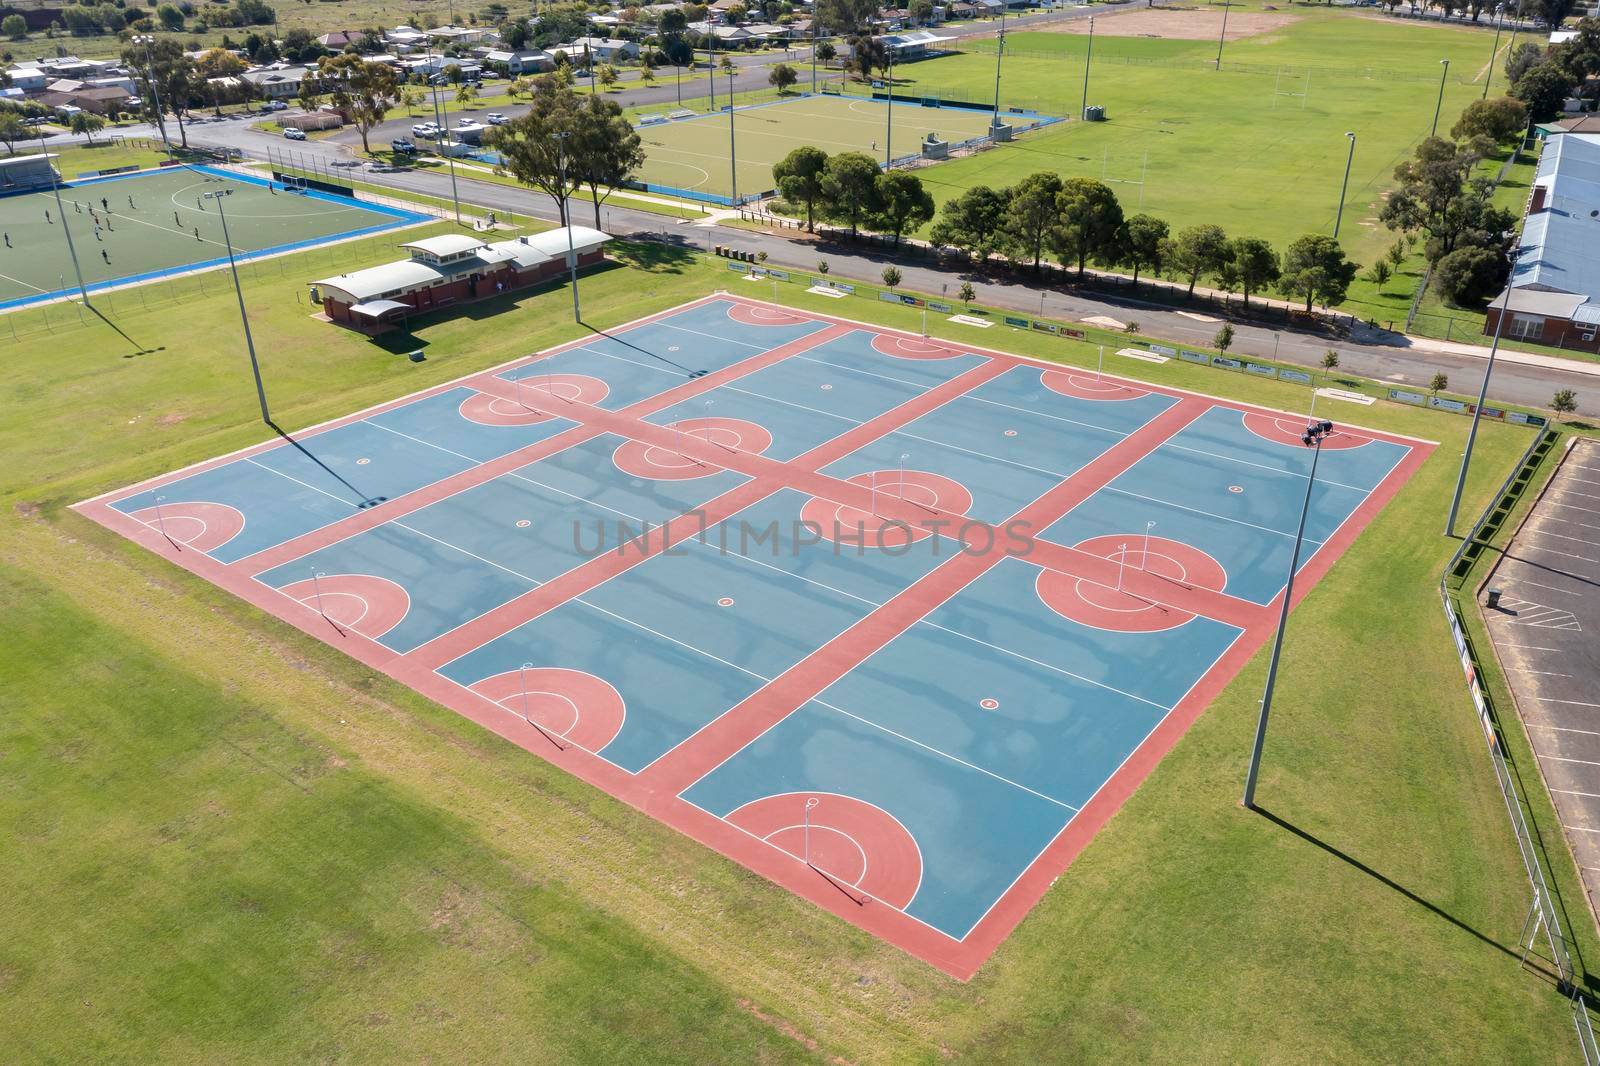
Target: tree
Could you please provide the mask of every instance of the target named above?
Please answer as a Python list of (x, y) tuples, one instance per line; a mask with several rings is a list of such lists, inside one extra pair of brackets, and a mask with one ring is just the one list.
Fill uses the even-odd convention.
[(818, 201), (823, 195), (823, 186), (828, 160), (826, 152), (812, 146), (803, 146), (793, 150), (773, 166), (773, 174), (778, 191), (791, 205), (804, 205), (807, 231), (813, 231)]
[(1306, 297), (1306, 311), (1311, 311), (1313, 301), (1320, 300), (1326, 305), (1342, 301), (1359, 268), (1357, 264), (1346, 259), (1342, 247), (1329, 235), (1304, 235), (1291, 244), (1283, 257), (1280, 289), (1285, 295)]
[(902, 234), (908, 230), (915, 230), (932, 219), (935, 209), (933, 198), (916, 175), (906, 171), (886, 171), (879, 174), (876, 181), (876, 206), (871, 217), (871, 224), (894, 235), (895, 248), (899, 247)]
[(400, 89), (398, 97), (400, 103), (408, 113), (414, 113), (415, 109), (422, 104), (425, 98), (423, 93), (418, 87), (408, 86)]
[(1392, 270), (1386, 259), (1379, 259), (1370, 267), (1367, 278), (1380, 288), (1392, 278)]
[(997, 190), (985, 185), (976, 185), (943, 205), (939, 220), (929, 233), (932, 244), (956, 248), (982, 262), (995, 247), (1006, 214), (1009, 194), (1007, 190)]
[(478, 98), (478, 94), (471, 84), (464, 83), (457, 90), (455, 94), (455, 101), (465, 109), (470, 109)]
[(815, 58), (825, 66), (837, 57), (837, 49), (830, 41), (824, 40), (815, 45)]
[(1225, 322), (1213, 337), (1213, 347), (1224, 353), (1230, 348), (1234, 338), (1234, 329), (1231, 324)]
[(0, 110), (0, 140), (4, 141), (8, 149), (8, 153), (12, 155), (16, 154), (15, 142), (28, 137), (30, 130), (19, 113), (10, 109)]
[(1459, 306), (1474, 306), (1482, 303), (1499, 290), (1507, 277), (1509, 268), (1504, 256), (1496, 250), (1479, 247), (1464, 247), (1451, 252), (1439, 260), (1434, 275), (1439, 290), (1447, 300)]
[(1494, 185), (1487, 179), (1467, 179), (1479, 156), (1460, 149), (1456, 144), (1436, 137), (1423, 140), (1413, 158), (1396, 166), (1395, 177), (1399, 184), (1380, 210), (1379, 217), (1385, 225), (1404, 234), (1421, 232), (1429, 237), (1425, 250), (1429, 261), (1435, 263), (1466, 237), (1477, 232), (1498, 234), (1515, 224), (1512, 215), (1493, 205)]
[(1385, 258), (1392, 267), (1397, 269), (1405, 259), (1409, 252), (1404, 239), (1397, 239), (1385, 253)]
[(975, 298), (976, 294), (974, 287), (970, 281), (963, 281), (959, 292), (959, 296), (968, 309)]
[(1039, 270), (1046, 244), (1060, 217), (1059, 194), (1062, 188), (1062, 180), (1053, 172), (1037, 172), (1025, 178), (1010, 190), (1004, 221), (1000, 233), (1000, 245), (1014, 262), (1031, 262), (1035, 272)]
[(816, 269), (819, 274), (826, 275), (829, 273), (830, 265), (826, 259), (819, 259)]
[(816, 0), (814, 15), (819, 31), (834, 35), (849, 35), (867, 28), (878, 13), (878, 0)]
[(596, 228), (601, 228), (600, 205), (604, 199), (597, 190), (607, 188), (607, 194), (626, 183), (645, 161), (642, 140), (630, 123), (623, 118), (621, 107), (614, 101), (591, 95), (576, 112), (577, 121), (572, 143), (572, 159), (569, 165), (591, 192)]
[(0, 19), (0, 33), (14, 41), (21, 41), (27, 39), (27, 26), (26, 19), (21, 14), (11, 13)]
[(1469, 145), (1475, 154), (1488, 155), (1500, 144), (1519, 137), (1527, 128), (1528, 110), (1526, 103), (1510, 96), (1502, 96), (1489, 100), (1480, 100), (1470, 103), (1450, 130), (1451, 138)]
[(1151, 215), (1139, 214), (1126, 219), (1117, 235), (1107, 260), (1109, 265), (1132, 269), (1135, 287), (1142, 269), (1149, 269), (1159, 272), (1164, 262), (1164, 254), (1170, 232), (1168, 223)]
[(394, 103), (397, 87), (392, 68), (385, 64), (365, 61), (357, 54), (345, 54), (335, 57), (323, 57), (318, 62), (318, 74), (331, 91), (330, 100), (334, 106), (347, 115), (360, 134), (364, 152), (371, 154), (367, 136), (370, 130), (381, 123)]
[(855, 71), (861, 81), (871, 81), (873, 70), (886, 70), (889, 64), (888, 51), (886, 45), (879, 39), (871, 34), (864, 33), (850, 39), (851, 54), (849, 68)]
[(1217, 272), (1228, 260), (1230, 248), (1226, 235), (1220, 227), (1213, 224), (1202, 224), (1186, 228), (1170, 241), (1165, 250), (1165, 259), (1168, 265), (1180, 275), (1188, 278), (1188, 293), (1191, 297), (1199, 278)]
[(156, 10), (156, 17), (162, 28), (170, 32), (177, 32), (183, 30), (184, 16), (181, 10), (175, 5), (171, 3), (161, 3)]
[(1278, 255), (1268, 242), (1260, 238), (1244, 237), (1231, 241), (1230, 255), (1232, 275), (1242, 294), (1244, 305), (1247, 309), (1250, 294), (1275, 285), (1280, 277), (1280, 263)]
[(1324, 371), (1324, 380), (1326, 380), (1329, 373), (1340, 365), (1340, 358), (1338, 353), (1332, 349), (1327, 349), (1324, 354), (1321, 361), (1321, 365)]
[(1539, 45), (1529, 42), (1524, 43), (1508, 50), (1504, 64), (1504, 74), (1508, 84), (1514, 84), (1528, 71), (1543, 61), (1545, 52)]
[[(131, 72), (141, 86), (140, 95), (153, 106), (153, 99), (158, 96), (163, 109), (171, 113), (178, 122), (181, 147), (188, 148), (184, 119), (194, 88), (195, 79), (194, 64), (186, 55), (180, 42), (164, 37), (147, 46), (130, 46), (121, 53), (121, 65)], [(162, 138), (167, 137), (164, 116), (158, 111), (155, 116)]]
[(563, 138), (574, 133), (578, 124), (578, 97), (570, 85), (557, 76), (547, 75), (537, 79), (528, 113), (489, 129), (486, 140), (501, 156), (503, 168), (522, 183), (538, 188), (556, 201), (561, 224), (568, 224), (568, 199), (580, 180), (574, 168), (567, 165), (569, 152)]
[(1575, 413), (1578, 409), (1578, 401), (1576, 393), (1571, 388), (1563, 388), (1555, 393), (1549, 405), (1558, 418)]
[(824, 217), (848, 224), (852, 238), (857, 235), (860, 224), (875, 213), (877, 208), (877, 180), (879, 169), (876, 161), (863, 153), (849, 152), (829, 157), (824, 173), (819, 206)]
[(1050, 248), (1064, 264), (1069, 259), (1076, 259), (1079, 278), (1083, 277), (1086, 260), (1111, 248), (1124, 221), (1122, 209), (1110, 187), (1095, 179), (1077, 177), (1065, 179), (1057, 196), (1059, 218), (1050, 235)]
[(883, 281), (886, 287), (892, 290), (902, 281), (902, 276), (901, 271), (896, 267), (891, 265), (884, 268), (881, 275)]
[(769, 73), (769, 83), (776, 88), (779, 94), (783, 94), (798, 81), (798, 74), (793, 67), (785, 63), (778, 63), (773, 66)]
[(106, 120), (100, 116), (87, 111), (79, 110), (73, 114), (70, 123), (71, 132), (85, 135), (89, 144), (93, 145), (93, 135), (106, 126)]
[(1436, 372), (1430, 382), (1429, 387), (1430, 394), (1436, 397), (1439, 392), (1448, 388), (1449, 383), (1447, 375), (1441, 372)]
[(913, 22), (920, 25), (928, 24), (934, 18), (934, 6), (931, 0), (912, 0), (908, 8), (908, 12)]
[(619, 82), (620, 74), (616, 67), (610, 63), (602, 63), (596, 70), (597, 79), (600, 84), (608, 89)]
[(1576, 85), (1575, 79), (1555, 64), (1547, 61), (1534, 66), (1513, 83), (1509, 94), (1526, 104), (1531, 122), (1549, 122), (1561, 114), (1566, 101), (1571, 95)]
[(312, 112), (318, 109), (322, 89), (317, 79), (312, 72), (307, 71), (298, 85), (296, 101), (303, 111)]

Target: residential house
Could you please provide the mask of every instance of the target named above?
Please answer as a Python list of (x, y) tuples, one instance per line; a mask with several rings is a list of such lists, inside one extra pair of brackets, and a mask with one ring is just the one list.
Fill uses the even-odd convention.
[(306, 67), (275, 64), (268, 67), (245, 72), (242, 77), (253, 86), (262, 97), (269, 100), (286, 100), (294, 97), (298, 94), (301, 83), (307, 76), (309, 72)]

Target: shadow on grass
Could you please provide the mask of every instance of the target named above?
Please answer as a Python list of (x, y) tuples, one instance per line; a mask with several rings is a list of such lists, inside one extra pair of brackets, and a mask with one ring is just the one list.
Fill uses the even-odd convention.
[(1525, 957), (1520, 947), (1513, 948), (1502, 943), (1463, 921), (1356, 858), (1280, 817), (1266, 808), (1256, 807), (1255, 812), (1270, 822), (1329, 855), (1342, 861), (1429, 912), (1498, 951), (1527, 965), (1538, 974), (1559, 986), (1563, 984), (1558, 974), (1545, 964), (1550, 961), (1530, 950)]

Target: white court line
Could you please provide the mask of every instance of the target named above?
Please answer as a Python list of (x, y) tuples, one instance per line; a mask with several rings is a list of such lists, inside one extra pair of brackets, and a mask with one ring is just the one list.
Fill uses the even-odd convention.
[(353, 511), (360, 511), (361, 509), (358, 505), (291, 475), (265, 465), (256, 461), (254, 456), (246, 456), (243, 460), (258, 468), (277, 475), (334, 500), (348, 507)]
[[(4, 274), (0, 274), (0, 280), (9, 281), (40, 294), (44, 294), (50, 291), (31, 284), (20, 279)], [(58, 291), (68, 291), (65, 289)]]
[[(808, 413), (848, 423), (852, 426), (857, 427), (864, 425), (864, 422), (835, 412), (826, 411), (775, 397), (749, 389), (739, 387), (730, 383), (716, 387), (747, 396), (758, 398), (787, 407), (805, 411)], [(657, 416), (665, 412), (654, 412)], [(689, 399), (679, 403), (689, 403)]]
[[(1144, 500), (1153, 503), (1207, 516), (1222, 521), (1259, 530), (1292, 539), (1295, 534), (1278, 530), (1196, 508), (1118, 488), (1109, 483), (1101, 489)], [(1326, 541), (1305, 534), (1302, 541), (1320, 546)], [(1360, 504), (1351, 513), (1359, 509)]]
[(1147, 424), (1149, 420), (1132, 430), (1125, 432), (1038, 410), (1021, 407), (1005, 402), (968, 393), (964, 395), (980, 402), (1016, 411), (1032, 417), (1040, 417), (1109, 434), (1123, 440)]
[(889, 728), (836, 706), (818, 697), (813, 697), (811, 701), (879, 731), (892, 736), (1016, 788), (1051, 803), (1077, 813), (1080, 808), (1050, 796), (991, 771), (907, 736)]
[[(675, 324), (667, 319), (655, 324), (671, 329), (716, 341), (733, 344), (752, 349), (759, 353), (764, 354), (771, 352), (782, 345), (764, 346), (728, 337), (718, 336)], [(815, 330), (810, 334), (804, 334), (800, 339), (823, 331)]]
[(1039, 467), (953, 444), (949, 442), (924, 437), (910, 432), (905, 427), (883, 435), (877, 441), (881, 441), (891, 436), (901, 436), (933, 446), (960, 452), (987, 460), (1049, 476), (1058, 479), (1063, 479), (1073, 477), (1078, 472), (1067, 473)]
[[(1171, 437), (1160, 446), (1211, 457), (1303, 480), (1308, 478), (1308, 474), (1254, 462), (1241, 458), (1175, 443)], [(1323, 477), (1318, 477), (1317, 484), (1341, 488), (1367, 495), (1372, 492), (1373, 488), (1363, 488)]]
[[(807, 353), (821, 351), (820, 347), (806, 350), (789, 358), (812, 363), (834, 369), (876, 378), (916, 388), (921, 392), (928, 391), (936, 386), (924, 383), (896, 377), (892, 375), (851, 366)], [(955, 378), (950, 378), (940, 384), (946, 383)], [(835, 338), (841, 340), (845, 338)]]

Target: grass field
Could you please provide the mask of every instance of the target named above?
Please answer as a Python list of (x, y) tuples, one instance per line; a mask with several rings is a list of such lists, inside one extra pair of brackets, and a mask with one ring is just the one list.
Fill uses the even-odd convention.
[[(737, 160), (738, 193), (743, 197), (773, 189), (772, 166), (795, 148), (811, 144), (830, 154), (859, 151), (879, 159), (917, 155), (922, 140), (931, 132), (953, 144), (986, 134), (991, 115), (973, 110), (936, 108), (851, 97), (818, 95), (784, 100), (734, 111), (733, 131)], [(729, 122), (723, 114), (639, 127), (648, 158), (638, 177), (648, 183), (714, 197), (727, 197), (732, 193), (733, 175), (730, 171)]]
[[(289, 194), (264, 181), (250, 180), (210, 167), (177, 167), (75, 183), (61, 190), (61, 207), (50, 190), (0, 199), (0, 228), (7, 234), (9, 246), (0, 250), (0, 307), (20, 305), (75, 290), (72, 250), (90, 289), (226, 262), (227, 246), (217, 205), (202, 199), (208, 193), (226, 189), (227, 234), (237, 257), (265, 253), (417, 223), (422, 215), (319, 193)], [(75, 248), (69, 249), (63, 223), (68, 227)]]
[[(1110, 180), (1126, 211), (1141, 210), (1165, 219), (1175, 228), (1212, 221), (1231, 233), (1264, 237), (1281, 248), (1303, 233), (1333, 231), (1350, 130), (1358, 137), (1339, 237), (1352, 257), (1368, 264), (1394, 237), (1376, 221), (1382, 194), (1393, 186), (1393, 169), (1430, 130), (1444, 58), (1451, 60), (1439, 126), (1446, 133), (1462, 107), (1479, 96), (1492, 38), (1458, 29), (1410, 25), (1349, 16), (1311, 14), (1279, 32), (1228, 43), (1221, 71), (1211, 69), (1214, 42), (1096, 36), (1087, 101), (1109, 109), (1106, 123), (1071, 123), (1031, 135), (1018, 144), (933, 168), (920, 174), (941, 203), (975, 184), (1008, 185), (1037, 170)], [(1051, 33), (1008, 34), (1001, 102), (1065, 116), (1077, 113), (1083, 85), (1086, 37)], [(900, 93), (927, 91), (980, 102), (991, 98), (995, 73), (993, 52), (975, 52), (908, 65), (896, 73)]]
[[(1434, 583), (1454, 544), (1436, 535), (1467, 423), (1455, 417), (1379, 404), (1357, 420), (1441, 441), (1433, 457), (1293, 616), (1260, 796), (1272, 820), (1236, 805), (1265, 663), (1257, 656), (970, 984), (950, 981), (628, 809), (67, 511), (76, 499), (263, 438), (238, 350), (231, 292), (170, 309), (132, 310), (116, 319), (137, 347), (102, 325), (10, 343), (0, 446), (9, 459), (0, 489), (0, 589), (8, 606), (7, 641), (0, 648), (0, 827), (17, 845), (0, 875), (0, 1040), (19, 1059), (525, 1058), (546, 1061), (1080, 1060), (1572, 1062), (1578, 1055), (1562, 1000), (1516, 961), (1527, 890), (1438, 606)], [(246, 292), (278, 417), (291, 430), (576, 336), (560, 288), (416, 322), (422, 364), (310, 319), (293, 297), (326, 257), (302, 272), (247, 274)], [(726, 270), (657, 249), (585, 280), (585, 317), (604, 327), (725, 285)], [(1135, 368), (1155, 380), (1281, 407), (1304, 403), (1300, 388), (1176, 364)], [(1486, 425), (1466, 502), (1474, 513), (1524, 444), (1523, 430)], [(989, 329), (978, 341), (1092, 366), (1092, 345)], [(915, 330), (917, 312), (850, 300), (848, 313)], [(1583, 918), (1567, 859), (1556, 866), (1572, 917)], [(793, 291), (783, 297), (834, 314), (840, 304)], [(1583, 955), (1597, 957), (1593, 932), (1579, 924)]]

